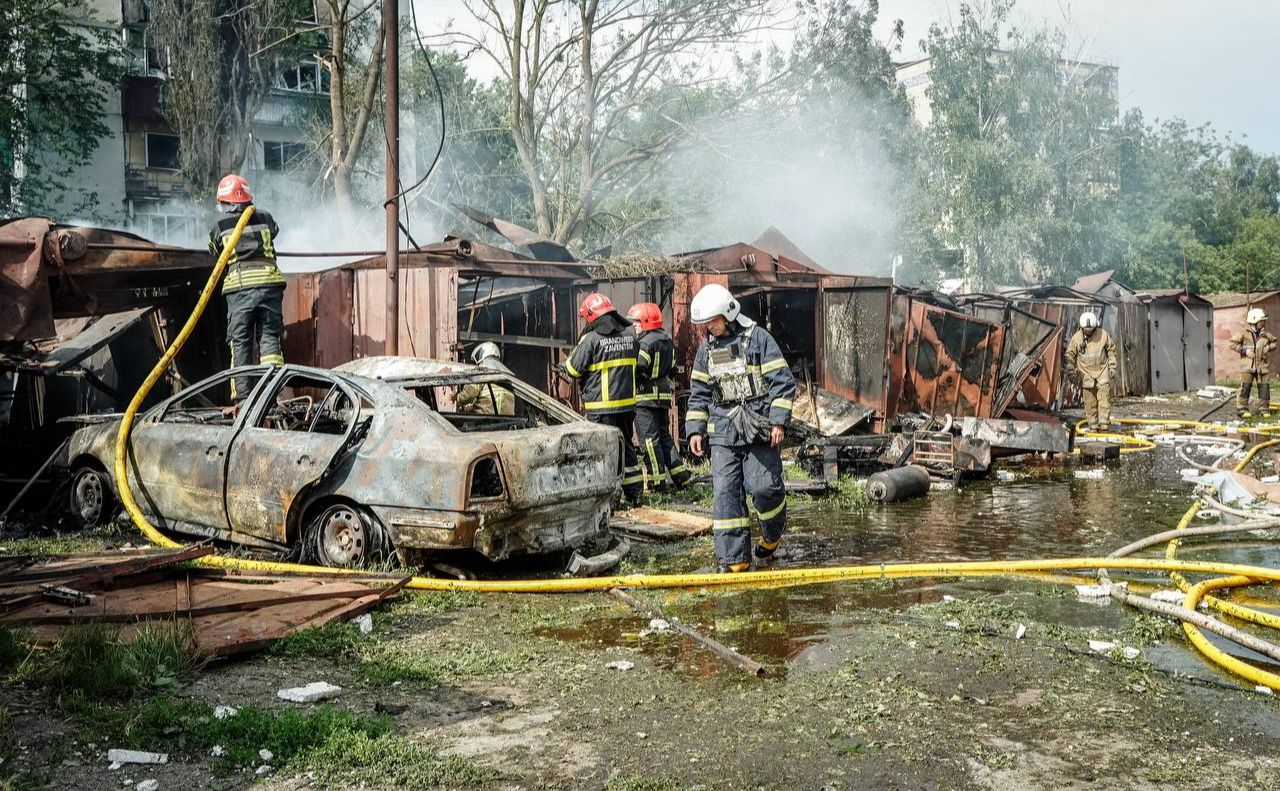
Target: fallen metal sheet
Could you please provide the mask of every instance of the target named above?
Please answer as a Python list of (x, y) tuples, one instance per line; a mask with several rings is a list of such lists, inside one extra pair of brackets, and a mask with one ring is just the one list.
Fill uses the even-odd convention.
[(961, 422), (961, 436), (986, 441), (994, 451), (1013, 450), (1028, 452), (1042, 452), (1065, 453), (1071, 451), (1071, 437), (1069, 429), (1064, 423), (966, 417)]
[(842, 396), (819, 387), (801, 388), (795, 399), (793, 414), (793, 420), (801, 424), (810, 431), (823, 436), (836, 436), (845, 434), (866, 421), (874, 415), (874, 409), (860, 405)]
[(29, 340), (51, 336), (54, 330), (53, 310), (44, 267), (43, 244), (51, 225), (49, 220), (41, 218), (21, 218), (0, 223), (0, 342)]
[(57, 338), (25, 344), (18, 348), (11, 347), (0, 349), (0, 369), (10, 369), (44, 375), (55, 374), (79, 364), (153, 311), (155, 306), (146, 306), (108, 315), (57, 320)]
[(0, 564), (0, 602), (6, 589), (37, 581), (44, 582), (55, 579), (74, 581), (62, 583), (79, 588), (108, 585), (123, 577), (168, 567), (213, 553), (212, 547), (206, 544), (198, 544), (176, 550), (139, 550), (110, 553), (93, 553), (45, 558), (26, 556), (5, 558)]
[(611, 523), (611, 528), (630, 534), (661, 540), (676, 540), (711, 533), (711, 518), (647, 507), (631, 509), (614, 518)]

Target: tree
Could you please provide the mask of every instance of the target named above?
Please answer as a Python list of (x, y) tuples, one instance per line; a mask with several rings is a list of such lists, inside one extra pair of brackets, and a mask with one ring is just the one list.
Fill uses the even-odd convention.
[(613, 198), (633, 198), (680, 135), (680, 125), (669, 120), (673, 106), (689, 91), (727, 82), (732, 60), (717, 56), (764, 26), (775, 0), (580, 0), (569, 4), (544, 0), (464, 0), (464, 5), (484, 33), (448, 30), (436, 39), (488, 57), (499, 68), (505, 89), (505, 113), (531, 199), (533, 224), (541, 234), (561, 242), (578, 242), (604, 203)]
[[(333, 189), (340, 209), (349, 213), (353, 207), (353, 176), (366, 149), (367, 132), (378, 98), (386, 33), (380, 14), (369, 14), (381, 7), (382, 0), (370, 0), (366, 3), (354, 3), (350, 0), (323, 0), (327, 9), (326, 20), (327, 34), (316, 55), (329, 74), (329, 151), (328, 162), (333, 178)], [(368, 42), (376, 15), (376, 31)]]
[(922, 47), (931, 60), (929, 99), (935, 116), (926, 133), (926, 159), (920, 171), (939, 245), (960, 252), (959, 273), (973, 286), (1065, 279), (1097, 264), (1100, 252), (1093, 225), (1111, 210), (1116, 167), (1108, 133), (1115, 124), (1116, 107), (1111, 72), (1067, 58), (1062, 38), (1045, 31), (1027, 33), (1007, 27), (1013, 0), (995, 0), (984, 14), (968, 4), (960, 4), (958, 23), (953, 28), (932, 27)]
[(196, 192), (210, 192), (223, 175), (241, 168), (251, 140), (252, 124), (284, 64), (297, 55), (288, 47), (272, 46), (295, 31), (299, 20), (311, 14), (308, 0), (151, 0), (151, 29), (156, 43), (167, 55), (163, 113), (180, 138), (183, 176)]
[(72, 175), (86, 163), (110, 131), (103, 121), (109, 89), (118, 84), (122, 72), (115, 59), (118, 47), (109, 33), (76, 21), (91, 21), (89, 8), (83, 0), (7, 0), (0, 4), (0, 37), (5, 51), (0, 54), (0, 116), (0, 211), (7, 215), (51, 213), (55, 210), (73, 214), (94, 210), (98, 197), (70, 180)]

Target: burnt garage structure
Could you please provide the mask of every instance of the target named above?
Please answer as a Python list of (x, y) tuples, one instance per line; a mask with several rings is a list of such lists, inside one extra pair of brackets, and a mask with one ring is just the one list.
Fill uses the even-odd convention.
[(1181, 289), (1146, 290), (1140, 296), (1148, 310), (1150, 354), (1150, 392), (1156, 394), (1196, 390), (1215, 383), (1214, 328), (1214, 306), (1209, 300)]

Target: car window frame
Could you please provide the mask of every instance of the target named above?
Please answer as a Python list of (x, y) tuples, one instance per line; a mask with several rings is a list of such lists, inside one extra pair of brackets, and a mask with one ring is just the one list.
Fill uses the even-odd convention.
[[(173, 405), (189, 396), (192, 392), (222, 381), (228, 381), (234, 377), (252, 375), (261, 372), (265, 372), (242, 401), (242, 404), (253, 405), (260, 389), (266, 382), (272, 379), (271, 370), (279, 367), (268, 365), (252, 365), (235, 368), (225, 369), (187, 386), (150, 409), (143, 416), (141, 421), (163, 425), (187, 425), (175, 423), (165, 423), (162, 419), (164, 415)], [(243, 421), (247, 412), (252, 410), (241, 409), (232, 423), (222, 428), (234, 428)]]

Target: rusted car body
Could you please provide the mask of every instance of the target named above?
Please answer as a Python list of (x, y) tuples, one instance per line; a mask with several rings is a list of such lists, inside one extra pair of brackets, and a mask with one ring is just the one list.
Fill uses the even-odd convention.
[[(467, 365), (401, 358), (383, 362), (383, 369), (412, 374), (393, 382), (360, 374), (378, 372), (379, 359), (350, 363), (351, 370), (252, 366), (219, 373), (158, 404), (138, 420), (131, 436), (129, 475), (138, 503), (165, 529), (299, 554), (308, 561), (337, 565), (356, 563), (396, 551), (402, 562), (415, 563), (423, 552), (472, 549), (491, 559), (577, 547), (606, 530), (619, 480), (621, 445), (617, 430), (592, 424), (509, 375)], [(73, 490), (91, 493), (93, 476), (101, 476), (100, 487), (114, 489), (112, 457), (119, 416), (91, 416), (72, 436), (62, 464), (73, 472)], [(451, 409), (457, 389), (470, 384), (505, 387), (515, 395), (515, 416), (465, 415)], [(250, 393), (233, 413), (227, 406), (232, 376)], [(73, 496), (73, 504), (87, 522), (86, 507)]]

